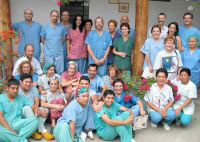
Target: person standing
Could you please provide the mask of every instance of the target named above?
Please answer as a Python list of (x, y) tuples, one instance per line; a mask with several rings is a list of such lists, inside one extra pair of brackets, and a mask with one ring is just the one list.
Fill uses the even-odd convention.
[(52, 10), (50, 14), (50, 23), (44, 26), (40, 35), (41, 35), (41, 41), (43, 42), (44, 46), (45, 63), (43, 64), (55, 64), (57, 73), (61, 74), (64, 70), (64, 65), (63, 46), (65, 35), (65, 31), (63, 26), (59, 23), (58, 22), (59, 16), (59, 12), (56, 10)]
[(30, 9), (25, 9), (24, 12), (25, 21), (23, 21), (17, 22), (12, 25), (12, 28), (16, 31), (21, 35), (21, 40), (19, 41), (18, 50), (20, 56), (21, 58), (24, 54), (24, 48), (26, 44), (32, 44), (34, 47), (34, 54), (33, 56), (39, 61), (40, 56), (41, 52), (40, 41), (40, 33), (42, 29), (42, 27), (39, 23), (32, 20), (33, 16), (33, 11)]
[(68, 59), (73, 61), (76, 62), (77, 66), (79, 72), (83, 74), (86, 70), (86, 65), (87, 51), (86, 46), (84, 42), (85, 42), (85, 36), (84, 21), (83, 17), (80, 15), (76, 15), (73, 20), (73, 25), (71, 29), (69, 31), (67, 35), (67, 45)]
[(191, 12), (186, 12), (183, 17), (183, 19), (184, 25), (179, 26), (179, 35), (181, 38), (183, 47), (185, 48), (189, 48), (187, 43), (187, 39), (191, 36), (195, 36), (199, 38), (197, 39), (200, 39), (200, 33), (199, 29), (198, 29), (192, 25), (192, 21), (194, 16), (193, 15)]
[[(65, 32), (65, 34), (66, 36), (69, 30), (72, 26), (72, 25), (73, 24), (69, 23), (70, 15), (69, 16), (69, 11), (64, 10), (63, 12), (62, 10), (61, 17), (61, 24), (63, 25)], [(68, 64), (67, 51), (67, 41), (65, 38), (63, 46), (64, 48), (63, 47), (64, 59), (64, 70), (66, 70), (67, 62)]]
[(98, 65), (98, 73), (101, 77), (102, 76), (106, 75), (107, 65), (107, 57), (109, 53), (110, 49), (110, 47), (112, 44), (112, 40), (109, 32), (103, 31), (104, 22), (103, 19), (104, 18), (98, 17), (95, 20), (95, 26), (96, 30), (90, 32), (87, 37), (85, 43), (87, 44), (87, 48), (89, 55), (89, 59), (88, 64), (94, 64)]
[[(166, 20), (166, 14), (164, 13), (159, 13), (157, 17), (157, 26), (158, 24), (161, 29), (160, 37), (161, 39), (165, 39), (167, 37), (168, 33), (168, 27), (164, 25)], [(151, 38), (152, 36), (152, 32), (151, 31), (152, 27), (150, 27), (148, 31), (148, 38)]]

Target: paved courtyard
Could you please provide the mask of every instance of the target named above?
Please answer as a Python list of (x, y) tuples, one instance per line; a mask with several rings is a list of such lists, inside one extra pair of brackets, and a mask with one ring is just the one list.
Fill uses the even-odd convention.
[[(175, 126), (175, 124), (172, 125), (170, 131), (165, 131), (163, 127), (161, 126), (160, 126), (157, 128), (152, 128), (149, 121), (148, 127), (147, 129), (137, 130), (136, 132), (136, 136), (135, 138), (136, 142), (200, 142), (200, 90), (199, 93), (198, 98), (195, 102), (196, 106), (195, 114), (193, 117), (191, 125), (187, 127), (179, 127)], [(87, 139), (86, 142), (104, 142), (106, 141), (100, 140), (97, 136), (94, 141)], [(45, 140), (35, 141), (32, 140), (31, 142), (46, 142)], [(113, 141), (114, 142), (119, 142), (119, 138)], [(57, 142), (55, 141), (50, 141), (53, 142)]]

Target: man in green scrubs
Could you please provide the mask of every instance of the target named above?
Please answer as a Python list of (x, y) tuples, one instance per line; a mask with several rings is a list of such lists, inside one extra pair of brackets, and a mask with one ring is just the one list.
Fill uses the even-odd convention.
[[(110, 141), (115, 139), (118, 136), (120, 136), (120, 142), (135, 142), (132, 136), (132, 125), (134, 118), (132, 111), (120, 105), (114, 101), (114, 99), (115, 93), (111, 90), (107, 90), (104, 92), (103, 99), (104, 104), (101, 111), (95, 113), (95, 122), (97, 133), (97, 134), (101, 139)], [(116, 113), (120, 111), (124, 111), (124, 112), (118, 115), (118, 113)]]
[(38, 121), (35, 116), (27, 119), (22, 119), (22, 110), (24, 106), (31, 106), (31, 103), (24, 96), (20, 95), (18, 95), (19, 86), (19, 82), (15, 79), (10, 79), (8, 82), (7, 91), (4, 93), (0, 95), (0, 142), (28, 142), (28, 138), (35, 132), (38, 127)]

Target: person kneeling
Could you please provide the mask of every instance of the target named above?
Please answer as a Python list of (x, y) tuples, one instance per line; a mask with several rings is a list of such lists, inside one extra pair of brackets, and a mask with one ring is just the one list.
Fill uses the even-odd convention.
[(61, 142), (81, 142), (83, 141), (80, 134), (83, 132), (83, 128), (86, 123), (88, 120), (89, 102), (88, 104), (89, 98), (89, 96), (87, 88), (79, 88), (77, 92), (76, 93), (76, 99), (71, 102), (64, 110), (62, 114), (62, 117), (58, 119), (56, 127), (54, 129), (54, 135), (56, 139), (56, 141)]
[[(120, 142), (135, 142), (133, 138), (132, 137), (132, 124), (134, 119), (133, 112), (130, 110), (120, 105), (116, 102), (114, 101), (115, 93), (111, 90), (106, 90), (103, 95), (103, 100), (104, 104), (101, 111), (95, 113), (95, 124), (96, 126), (97, 134), (101, 139), (106, 140), (113, 140), (118, 136), (120, 136)], [(119, 110), (124, 111), (124, 112), (117, 116), (117, 113)]]

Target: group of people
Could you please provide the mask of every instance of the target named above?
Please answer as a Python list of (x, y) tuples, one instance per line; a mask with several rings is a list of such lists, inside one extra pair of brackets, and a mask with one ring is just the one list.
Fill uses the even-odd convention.
[[(94, 139), (93, 131), (96, 130), (96, 135), (103, 140), (112, 140), (119, 136), (121, 142), (134, 142), (135, 132), (131, 129), (137, 115), (143, 116), (147, 113), (151, 120), (151, 126), (156, 128), (158, 124), (163, 124), (165, 130), (170, 130), (170, 123), (175, 122), (179, 125), (189, 125), (195, 110), (193, 99), (197, 98), (197, 88), (200, 81), (200, 51), (199, 47), (200, 33), (198, 29), (192, 26), (193, 13), (188, 12), (183, 15), (184, 26), (180, 26), (175, 22), (170, 23), (167, 28), (164, 24), (166, 19), (165, 13), (158, 13), (158, 23), (150, 28), (147, 38), (141, 50), (145, 57), (144, 68), (142, 78), (156, 77), (156, 81), (145, 95), (143, 100), (136, 97), (133, 92), (126, 93), (125, 88), (125, 84), (119, 77), (120, 72), (127, 71), (131, 76), (132, 54), (134, 39), (134, 29), (130, 27), (128, 16), (122, 16), (120, 20), (120, 29), (117, 29), (117, 22), (113, 19), (109, 20), (108, 25), (108, 32), (103, 30), (104, 22), (102, 17), (97, 17), (94, 22), (96, 30), (92, 30), (93, 23), (91, 19), (84, 20), (81, 15), (76, 15), (73, 20), (72, 24), (69, 23), (69, 12), (64, 10), (61, 14), (61, 22), (58, 23), (59, 15), (58, 11), (52, 10), (50, 14), (50, 23), (42, 27), (39, 23), (32, 21), (33, 13), (29, 8), (24, 11), (25, 21), (13, 24), (13, 28), (22, 35), (18, 48), (20, 58), (16, 61), (13, 71), (13, 78), (8, 81), (7, 88), (4, 93), (0, 95), (0, 142), (11, 142), (15, 141), (24, 142), (28, 142), (29, 137), (38, 140), (43, 138), (47, 140), (55, 139), (59, 142), (85, 142), (87, 138)], [(172, 89), (166, 82), (169, 80), (178, 86), (178, 94), (181, 94), (179, 100), (174, 100)], [(40, 40), (44, 45), (44, 65), (42, 68), (39, 60), (41, 51), (40, 46)], [(51, 128), (49, 133), (44, 123), (47, 121), (51, 122)]]

